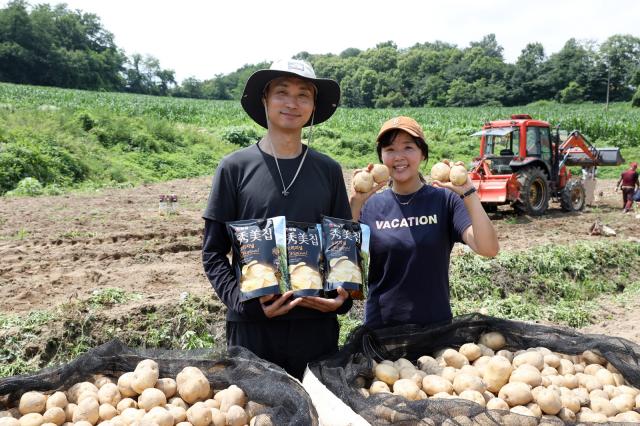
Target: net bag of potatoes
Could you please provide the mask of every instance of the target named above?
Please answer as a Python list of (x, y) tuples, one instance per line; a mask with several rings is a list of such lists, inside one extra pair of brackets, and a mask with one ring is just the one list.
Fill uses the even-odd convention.
[(65, 365), (45, 369), (33, 374), (9, 377), (0, 379), (0, 424), (12, 425), (10, 417), (28, 416), (27, 421), (20, 420), (19, 424), (38, 424), (88, 421), (84, 425), (124, 426), (144, 423), (168, 426), (184, 422), (183, 426), (246, 424), (257, 425), (318, 425), (317, 414), (308, 396), (300, 384), (279, 367), (260, 358), (244, 348), (230, 346), (225, 353), (208, 350), (151, 350), (131, 349), (116, 339), (91, 350)]
[[(353, 332), (342, 349), (332, 357), (309, 365), (307, 373), (320, 382), (352, 410), (372, 425), (398, 424), (415, 425), (455, 424), (510, 425), (565, 424), (629, 424), (640, 421), (640, 347), (626, 339), (594, 334), (582, 334), (571, 329), (495, 318), (477, 314), (455, 317), (451, 323), (432, 327), (405, 326), (374, 330), (361, 327)], [(324, 414), (318, 409), (321, 420)]]

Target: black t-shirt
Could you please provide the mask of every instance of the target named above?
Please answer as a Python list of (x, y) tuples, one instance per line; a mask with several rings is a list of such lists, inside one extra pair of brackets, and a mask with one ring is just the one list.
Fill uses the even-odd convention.
[[(223, 159), (217, 168), (207, 206), (203, 214), (205, 221), (205, 233), (203, 245), (203, 261), (206, 273), (216, 292), (228, 308), (227, 319), (233, 321), (260, 320), (265, 318), (258, 299), (240, 303), (238, 286), (226, 256), (230, 249), (230, 241), (224, 226), (225, 222), (248, 219), (259, 219), (277, 216), (286, 216), (287, 220), (302, 222), (319, 223), (323, 215), (347, 219), (352, 219), (341, 166), (329, 157), (310, 148), (294, 184), (288, 189), (289, 193), (286, 197), (282, 195), (283, 187), (274, 157), (265, 153), (255, 144), (231, 154)], [(298, 307), (277, 319), (325, 317), (348, 311), (352, 303), (349, 299), (337, 312), (326, 314), (316, 310)], [(307, 147), (303, 145), (303, 153), (295, 159), (277, 159), (285, 185), (289, 185), (294, 176)]]
[[(449, 299), (449, 269), (450, 253), (455, 242), (462, 242), (462, 234), (472, 223), (462, 200), (453, 191), (424, 185), (417, 194), (395, 197), (391, 189), (375, 194), (367, 201), (362, 210), (360, 221), (371, 228), (370, 250), (369, 291), (365, 309), (365, 324), (373, 328), (378, 328), (406, 324), (433, 324), (449, 321), (452, 316)], [(409, 201), (408, 205), (399, 204)]]

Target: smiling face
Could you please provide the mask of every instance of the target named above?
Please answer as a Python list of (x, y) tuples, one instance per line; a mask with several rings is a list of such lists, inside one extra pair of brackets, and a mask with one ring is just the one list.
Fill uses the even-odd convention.
[(394, 188), (402, 188), (410, 191), (414, 186), (418, 187), (420, 185), (419, 170), (420, 164), (425, 158), (423, 153), (412, 136), (404, 131), (400, 130), (396, 134), (392, 141), (381, 148), (382, 163), (390, 169), (390, 176), (394, 182)]
[(269, 127), (284, 130), (302, 129), (311, 116), (314, 106), (315, 86), (307, 81), (293, 77), (282, 77), (272, 80), (268, 85), (265, 94), (265, 100), (267, 108)]

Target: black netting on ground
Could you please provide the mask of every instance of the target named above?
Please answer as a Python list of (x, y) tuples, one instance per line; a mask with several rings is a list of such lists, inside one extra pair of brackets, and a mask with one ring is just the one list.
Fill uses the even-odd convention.
[(308, 395), (299, 382), (293, 379), (281, 368), (258, 357), (251, 352), (241, 347), (230, 347), (225, 354), (208, 350), (181, 351), (153, 349), (147, 350), (131, 349), (116, 339), (89, 351), (68, 364), (59, 367), (46, 369), (31, 375), (16, 376), (0, 379), (0, 411), (4, 404), (14, 406), (24, 392), (35, 390), (40, 391), (63, 390), (78, 382), (87, 381), (94, 373), (117, 377), (125, 372), (134, 371), (137, 363), (146, 358), (156, 360), (160, 369), (160, 377), (175, 377), (186, 366), (198, 367), (207, 377), (214, 389), (218, 390), (234, 384), (244, 390), (249, 399), (269, 407), (266, 413), (270, 415), (275, 425), (318, 425), (317, 414)]
[(570, 329), (494, 318), (478, 314), (455, 317), (451, 324), (435, 327), (402, 326), (372, 331), (362, 327), (352, 333), (344, 347), (331, 358), (310, 364), (309, 368), (321, 382), (355, 411), (373, 425), (396, 424), (408, 425), (423, 424), (465, 424), (463, 419), (456, 423), (455, 418), (461, 416), (486, 425), (507, 423), (527, 425), (533, 419), (508, 413), (487, 410), (477, 404), (461, 400), (433, 399), (417, 401), (408, 401), (404, 398), (388, 394), (377, 394), (366, 398), (359, 393), (357, 387), (370, 387), (373, 377), (371, 360), (395, 360), (402, 357), (414, 362), (422, 355), (431, 355), (437, 350), (449, 347), (458, 348), (464, 343), (477, 342), (481, 334), (490, 331), (502, 332), (506, 340), (506, 349), (515, 350), (537, 347), (545, 347), (553, 351), (570, 355), (579, 354), (586, 350), (596, 350), (615, 366), (631, 385), (640, 388), (640, 346), (625, 339), (591, 334), (582, 334)]

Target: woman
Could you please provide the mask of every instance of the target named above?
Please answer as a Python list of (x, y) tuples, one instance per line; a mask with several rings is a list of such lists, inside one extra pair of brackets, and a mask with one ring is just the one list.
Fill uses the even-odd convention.
[(450, 253), (455, 242), (463, 242), (480, 255), (491, 257), (497, 255), (499, 248), (496, 233), (482, 206), (470, 179), (462, 186), (435, 181), (432, 187), (426, 184), (420, 172), (420, 165), (428, 160), (428, 149), (422, 129), (416, 121), (408, 117), (396, 117), (384, 123), (378, 135), (376, 148), (379, 159), (390, 171), (390, 189), (376, 193), (384, 183), (365, 195), (353, 191), (350, 201), (353, 218), (371, 227), (369, 286), (369, 293), (365, 310), (365, 324), (373, 329), (404, 324), (436, 324), (451, 321), (452, 315), (449, 299), (449, 267)]

